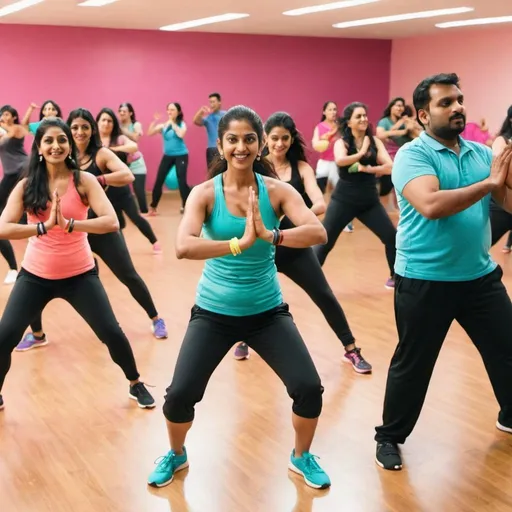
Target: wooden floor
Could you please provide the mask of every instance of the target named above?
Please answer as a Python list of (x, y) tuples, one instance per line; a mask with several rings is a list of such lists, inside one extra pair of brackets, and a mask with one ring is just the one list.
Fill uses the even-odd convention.
[[(457, 325), (450, 332), (436, 368), (421, 419), (402, 451), (406, 468), (400, 473), (383, 472), (374, 462), (374, 426), (380, 422), (387, 367), (396, 343), (392, 293), (384, 288), (387, 272), (383, 249), (378, 240), (357, 222), (354, 234), (344, 233), (325, 264), (326, 274), (344, 308), (363, 352), (374, 367), (373, 376), (359, 376), (341, 361), (342, 347), (317, 309), (302, 291), (281, 275), (284, 295), (315, 361), (325, 386), (324, 407), (312, 452), (319, 455), (334, 484), (328, 492), (312, 491), (286, 469), (294, 438), (290, 420), (291, 402), (280, 382), (255, 353), (247, 362), (236, 362), (229, 353), (212, 378), (187, 442), (190, 467), (165, 488), (154, 492), (145, 485), (155, 459), (169, 449), (161, 407), (188, 320), (202, 263), (176, 260), (172, 245), (180, 217), (175, 197), (166, 196), (160, 217), (150, 220), (163, 245), (164, 255), (153, 256), (148, 242), (131, 225), (125, 230), (135, 265), (145, 279), (168, 326), (169, 340), (156, 341), (144, 312), (103, 265), (100, 274), (121, 324), (131, 340), (142, 376), (151, 386), (158, 405), (153, 411), (140, 410), (128, 397), (128, 387), (120, 370), (110, 360), (106, 349), (68, 304), (56, 300), (45, 309), (43, 320), (51, 345), (26, 353), (16, 353), (3, 390), (6, 407), (0, 414), (0, 512), (364, 512), (464, 512), (512, 511), (512, 437), (494, 429), (498, 408), (482, 364), (473, 345)], [(512, 290), (512, 257), (501, 254), (501, 243), (492, 253), (504, 267), (506, 284)], [(0, 285), (0, 303), (4, 305), (11, 287)], [(21, 262), (25, 242), (15, 242), (16, 252)], [(0, 269), (2, 277), (7, 270), (2, 259)]]

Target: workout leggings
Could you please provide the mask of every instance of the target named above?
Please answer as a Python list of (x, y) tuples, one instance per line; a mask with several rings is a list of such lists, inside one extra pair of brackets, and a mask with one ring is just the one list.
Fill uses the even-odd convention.
[[(327, 244), (314, 246), (314, 250), (321, 265), (323, 265), (327, 256), (334, 246), (341, 232), (348, 223), (357, 218), (371, 230), (381, 241), (384, 245), (390, 275), (394, 276), (394, 266), (396, 254), (395, 242), (396, 230), (380, 201), (376, 190), (374, 187), (371, 192), (367, 191), (361, 195), (350, 192), (340, 197), (333, 196), (328, 206), (323, 223), (328, 235)], [(350, 189), (344, 182), (342, 190)], [(340, 187), (342, 181), (341, 179), (336, 188)]]
[[(116, 277), (128, 288), (132, 296), (146, 312), (150, 319), (154, 318), (158, 316), (152, 297), (145, 283), (136, 270), (131, 259), (124, 237), (118, 232), (114, 232), (100, 235), (89, 234), (88, 237), (92, 252), (99, 256)], [(42, 315), (42, 309), (35, 314), (31, 323), (31, 328), (33, 332), (39, 332), (43, 331), (41, 315)]]
[(30, 320), (53, 299), (58, 298), (66, 300), (77, 311), (93, 330), (95, 334), (107, 347), (114, 362), (120, 366), (128, 380), (133, 381), (138, 379), (139, 375), (130, 343), (118, 323), (104, 289), (94, 269), (85, 273), (67, 279), (51, 280), (40, 278), (22, 268), (9, 297), (0, 322), (0, 391), (11, 364), (11, 354), (21, 338)]
[(281, 272), (302, 288), (319, 308), (330, 326), (344, 346), (354, 343), (355, 339), (350, 329), (344, 312), (327, 281), (317, 258), (312, 248), (296, 249), (277, 246), (275, 260), (278, 272)]
[(133, 195), (130, 194), (120, 198), (116, 198), (111, 201), (118, 218), (120, 226), (120, 230), (123, 230), (126, 226), (126, 222), (123, 214), (124, 212), (135, 225), (144, 236), (148, 239), (151, 244), (155, 244), (157, 240), (156, 236), (150, 224), (140, 213), (135, 202)]
[(201, 401), (211, 375), (230, 349), (241, 338), (263, 358), (281, 379), (293, 401), (293, 412), (299, 416), (306, 418), (317, 418), (321, 413), (323, 388), (318, 374), (310, 355), (292, 318), (287, 304), (283, 304), (264, 313), (241, 317), (228, 316), (209, 312), (195, 305), (192, 309), (190, 322), (176, 363), (172, 382), (167, 392), (163, 409), (165, 417), (171, 422), (180, 423), (191, 422), (194, 418), (194, 405)]
[(148, 208), (145, 188), (146, 184), (146, 174), (134, 174), (134, 178), (133, 187), (136, 199), (141, 213), (148, 213)]
[[(493, 205), (490, 209), (490, 217), (492, 237), (491, 244), (493, 247), (507, 232), (512, 230), (512, 215), (503, 209), (497, 206)], [(510, 232), (508, 237), (506, 245), (509, 247), (512, 241), (511, 238), (512, 232)]]
[[(20, 178), (20, 174), (16, 174), (12, 175), (5, 175), (0, 182), (0, 213), (3, 212), (9, 196)], [(14, 251), (11, 242), (8, 240), (0, 240), (0, 252), (7, 262), (11, 270), (17, 270), (17, 263)]]
[(162, 196), (162, 191), (166, 177), (173, 166), (176, 166), (176, 171), (180, 194), (182, 202), (182, 207), (184, 207), (189, 194), (190, 194), (190, 188), (187, 183), (188, 155), (171, 156), (163, 154), (157, 173), (157, 175), (153, 189), (151, 207), (156, 209)]

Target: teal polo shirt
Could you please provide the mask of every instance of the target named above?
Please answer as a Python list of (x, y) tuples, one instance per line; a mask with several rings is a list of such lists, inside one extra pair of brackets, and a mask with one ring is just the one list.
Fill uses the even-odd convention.
[(467, 281), (476, 279), (493, 271), (497, 265), (490, 257), (491, 235), (489, 216), (490, 193), (468, 208), (454, 215), (435, 220), (430, 220), (422, 216), (405, 198), (402, 194), (404, 188), (411, 180), (424, 175), (437, 176), (441, 190), (462, 188), (483, 180), (489, 176), (493, 152), (486, 146), (460, 138), (460, 154), (458, 155), (424, 132), (417, 138), (400, 148), (395, 158), (392, 173), (392, 180), (396, 190), (400, 212), (400, 219), (397, 227), (395, 273), (403, 277), (437, 281)]

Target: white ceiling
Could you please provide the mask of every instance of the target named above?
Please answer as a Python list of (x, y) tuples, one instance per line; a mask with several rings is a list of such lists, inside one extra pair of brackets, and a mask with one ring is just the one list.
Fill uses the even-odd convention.
[[(79, 0), (46, 0), (39, 4), (10, 15), (0, 18), (0, 23), (79, 26), (127, 29), (155, 30), (164, 25), (233, 12), (251, 14), (248, 18), (198, 27), (187, 31), (329, 37), (372, 38), (392, 39), (449, 30), (454, 31), (474, 30), (474, 27), (454, 29), (441, 29), (434, 27), (436, 22), (496, 16), (512, 15), (512, 0), (382, 0), (376, 3), (301, 16), (283, 16), (282, 11), (327, 3), (331, 0), (119, 0), (112, 4), (97, 8), (78, 7)], [(343, 21), (452, 7), (474, 7), (474, 12), (435, 18), (335, 30), (331, 25)], [(12, 3), (16, 0), (0, 0), (0, 8)]]

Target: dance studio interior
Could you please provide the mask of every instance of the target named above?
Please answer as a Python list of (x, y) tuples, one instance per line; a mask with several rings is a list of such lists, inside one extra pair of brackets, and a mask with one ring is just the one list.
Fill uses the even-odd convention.
[(0, 0), (1, 81), (0, 99), (0, 512), (508, 512), (512, 511), (512, 76), (507, 54), (512, 42), (512, 2), (505, 0), (193, 0)]

